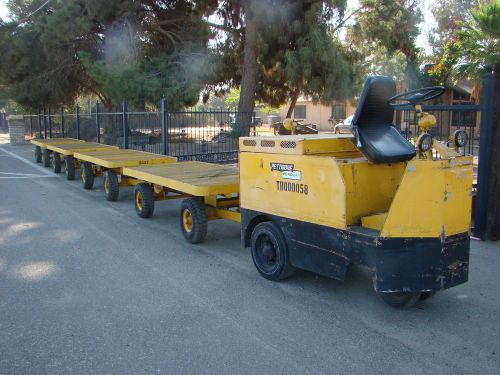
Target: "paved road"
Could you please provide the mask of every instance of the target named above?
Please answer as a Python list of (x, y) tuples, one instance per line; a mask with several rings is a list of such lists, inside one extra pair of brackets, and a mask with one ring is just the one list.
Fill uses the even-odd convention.
[(500, 265), (500, 247), (492, 244), (472, 242), (470, 283), (441, 293), (418, 308), (408, 311), (393, 310), (380, 302), (371, 290), (369, 277), (362, 269), (354, 269), (344, 284), (301, 271), (289, 282), (271, 283), (257, 274), (248, 252), (240, 247), (238, 224), (220, 221), (210, 223), (207, 241), (201, 246), (187, 244), (182, 238), (177, 223), (178, 203), (158, 203), (154, 218), (146, 220), (137, 217), (133, 208), (131, 190), (122, 195), (120, 201), (113, 204), (104, 200), (102, 189), (83, 191), (79, 181), (68, 182), (31, 162), (31, 148), (0, 145), (0, 374), (196, 374), (233, 374), (237, 373), (268, 374), (500, 374), (500, 294), (498, 276)]

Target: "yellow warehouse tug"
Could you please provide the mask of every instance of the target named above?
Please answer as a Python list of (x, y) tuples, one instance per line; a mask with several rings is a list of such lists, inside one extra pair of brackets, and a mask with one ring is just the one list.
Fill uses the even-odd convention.
[[(269, 280), (280, 280), (290, 276), (296, 267), (344, 281), (349, 264), (364, 265), (373, 271), (373, 287), (382, 300), (393, 307), (408, 308), (442, 290), (468, 281), (469, 246), (473, 171), (473, 159), (458, 152), (467, 140), (464, 132), (458, 130), (451, 141), (452, 147), (434, 140), (428, 131), (437, 123), (434, 116), (422, 111), (422, 103), (443, 94), (443, 87), (429, 87), (397, 95), (394, 81), (381, 75), (366, 80), (353, 120), (352, 135), (322, 135), (247, 137), (240, 139), (240, 205), (243, 245), (251, 248), (253, 261), (260, 274)], [(404, 138), (392, 124), (395, 106), (404, 103), (414, 105), (419, 123), (420, 135), (413, 143)]]

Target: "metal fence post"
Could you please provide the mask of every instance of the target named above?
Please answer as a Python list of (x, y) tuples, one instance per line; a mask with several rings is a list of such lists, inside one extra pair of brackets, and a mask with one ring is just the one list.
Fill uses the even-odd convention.
[(168, 123), (169, 118), (168, 117), (168, 105), (167, 101), (164, 97), (161, 102), (162, 124), (162, 153), (163, 155), (167, 155), (169, 154), (168, 133), (169, 124)]
[(48, 115), (49, 131), (49, 138), (52, 138), (52, 125), (51, 110), (49, 106), (48, 111)]
[(64, 120), (64, 106), (61, 106), (61, 130), (62, 136), (64, 139), (65, 135)]
[(123, 101), (123, 147), (124, 149), (128, 149), (129, 148), (128, 135), (128, 118), (127, 114), (128, 110), (128, 106), (126, 101)]
[(96, 104), (96, 127), (97, 143), (100, 143), (100, 119), (99, 112), (100, 108), (99, 101), (97, 101)]
[(492, 132), (492, 126), (495, 109), (495, 75), (489, 74), (483, 79), (483, 91), (481, 97), (480, 139), (478, 174), (477, 181), (477, 193), (475, 198), (474, 217), (474, 225), (473, 232), (476, 237), (484, 240), (486, 229), (487, 219), (490, 173), (491, 154)]
[(80, 109), (78, 105), (76, 107), (76, 137), (79, 141), (80, 137)]
[(30, 136), (33, 137), (33, 118), (34, 117), (30, 116)]
[(46, 140), (47, 136), (47, 121), (46, 114), (46, 110), (44, 107), (43, 111), (43, 115), (44, 131), (44, 137)]
[(39, 137), (40, 139), (43, 138), (42, 133), (42, 123), (40, 115), (41, 113), (40, 109), (38, 109), (38, 114), (37, 118), (38, 116)]

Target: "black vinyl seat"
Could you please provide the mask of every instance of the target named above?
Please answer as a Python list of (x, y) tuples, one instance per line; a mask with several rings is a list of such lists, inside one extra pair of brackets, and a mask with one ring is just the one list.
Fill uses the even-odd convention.
[(368, 78), (365, 82), (361, 96), (353, 118), (352, 124), (357, 126), (359, 138), (361, 145), (360, 149), (369, 160), (374, 163), (387, 163), (407, 161), (413, 158), (416, 154), (415, 148), (408, 140), (404, 138), (392, 124), (394, 113), (393, 107), (388, 104), (388, 99), (396, 94), (396, 86), (393, 80), (384, 76), (373, 76)]

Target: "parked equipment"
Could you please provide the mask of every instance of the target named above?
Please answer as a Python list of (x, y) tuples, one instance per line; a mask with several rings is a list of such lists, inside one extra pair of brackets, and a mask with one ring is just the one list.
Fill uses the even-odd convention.
[(274, 130), (274, 135), (290, 135), (311, 134), (318, 134), (318, 130), (316, 128), (316, 124), (302, 124), (303, 120), (297, 120), (288, 118), (281, 122), (277, 122), (273, 124)]
[[(373, 287), (382, 300), (393, 307), (407, 308), (439, 291), (464, 283), (468, 278), (469, 250), (469, 235), (473, 165), (471, 157), (461, 155), (459, 151), (467, 140), (459, 130), (451, 141), (453, 148), (434, 140), (428, 131), (437, 121), (431, 114), (423, 112), (421, 104), (442, 94), (443, 87), (430, 87), (397, 95), (394, 80), (377, 75), (366, 81), (348, 134), (297, 135), (241, 138), (239, 168), (198, 162), (173, 163), (165, 160), (151, 163), (124, 164), (128, 150), (79, 152), (74, 153), (75, 158), (91, 165), (89, 175), (118, 168), (123, 182), (135, 186), (134, 197), (136, 212), (140, 217), (147, 218), (153, 215), (155, 200), (182, 199), (179, 221), (183, 236), (191, 243), (201, 243), (207, 232), (207, 221), (214, 219), (228, 219), (241, 223), (242, 245), (250, 247), (253, 261), (259, 273), (269, 280), (280, 280), (291, 276), (297, 267), (343, 281), (350, 265), (367, 266), (373, 274)], [(415, 107), (421, 131), (414, 144), (403, 137), (392, 124), (394, 109), (400, 100)], [(122, 164), (110, 164), (115, 156)]]

